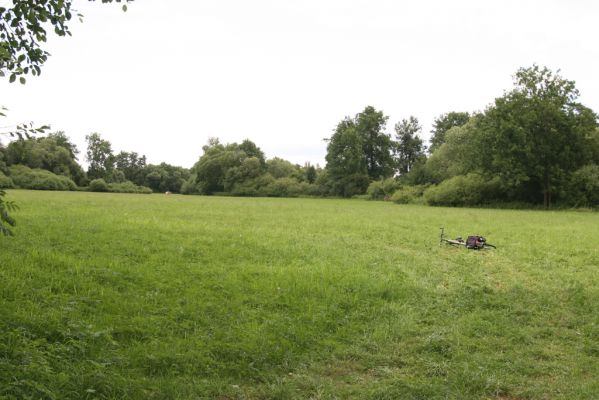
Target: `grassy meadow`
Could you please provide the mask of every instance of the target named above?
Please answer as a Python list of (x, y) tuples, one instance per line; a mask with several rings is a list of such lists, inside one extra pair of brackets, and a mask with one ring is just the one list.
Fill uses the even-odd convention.
[[(110, 194), (105, 193), (9, 191), (8, 199), (18, 202), (16, 237), (0, 239), (0, 399), (589, 399), (599, 398), (599, 214), (588, 212), (558, 212), (436, 208), (352, 200), (284, 199)], [(440, 226), (452, 237), (480, 233), (499, 248), (478, 252), (438, 245)]]

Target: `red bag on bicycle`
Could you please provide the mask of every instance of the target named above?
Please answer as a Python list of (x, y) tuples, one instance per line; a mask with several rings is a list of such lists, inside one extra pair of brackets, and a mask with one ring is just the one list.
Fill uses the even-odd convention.
[(482, 249), (485, 243), (485, 238), (480, 236), (469, 236), (466, 241), (466, 247), (469, 249)]

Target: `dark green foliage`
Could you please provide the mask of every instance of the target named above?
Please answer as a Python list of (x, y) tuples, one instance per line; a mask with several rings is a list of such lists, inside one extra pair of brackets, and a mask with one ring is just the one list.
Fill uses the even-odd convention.
[[(356, 129), (353, 121), (346, 119), (338, 125), (327, 146), (326, 166), (328, 181), (333, 195), (351, 197), (352, 195), (364, 193), (369, 183), (369, 178), (367, 172), (367, 168), (361, 143), (361, 138)], [(357, 185), (353, 184), (352, 182), (361, 182)], [(365, 180), (365, 184), (361, 183)]]
[(5, 199), (6, 193), (4, 190), (0, 189), (0, 234), (6, 236), (12, 235), (12, 231), (9, 227), (13, 227), (16, 225), (16, 221), (8, 213), (14, 211), (18, 208), (17, 207), (14, 202)]
[(116, 169), (112, 169), (111, 171), (106, 174), (104, 179), (105, 179), (107, 183), (121, 183), (127, 181), (127, 179), (123, 171)]
[(263, 166), (260, 160), (252, 155), (243, 159), (238, 166), (233, 166), (226, 171), (224, 182), (224, 190), (228, 192), (234, 192), (237, 185), (256, 179), (263, 173)]
[(352, 174), (340, 178), (332, 183), (332, 192), (334, 195), (346, 197), (351, 197), (365, 193), (367, 189), (370, 182), (369, 176), (365, 174)]
[(306, 182), (312, 185), (316, 180), (321, 171), (307, 162), (303, 167), (295, 163), (295, 165), (288, 161), (277, 157), (275, 157), (266, 161), (266, 172), (276, 179), (283, 178), (292, 178), (300, 182)]
[(204, 148), (204, 154), (192, 169), (188, 179), (181, 184), (180, 191), (185, 194), (211, 194), (243, 196), (284, 197), (311, 196), (323, 195), (318, 185), (309, 182), (316, 182), (320, 171), (308, 164), (303, 167), (277, 157), (266, 161), (262, 152), (253, 142), (246, 140), (240, 145), (235, 143), (224, 145), (216, 139), (210, 139), (208, 143)]
[(400, 182), (405, 185), (424, 185), (429, 184), (434, 182), (433, 176), (431, 176), (431, 172), (428, 165), (428, 159), (422, 158), (415, 163), (410, 171), (406, 174), (398, 178)]
[(108, 185), (104, 179), (100, 178), (91, 181), (88, 188), (90, 192), (108, 192)]
[(384, 180), (375, 181), (370, 184), (367, 190), (367, 194), (369, 199), (374, 200), (379, 200), (388, 199), (400, 188), (400, 184), (395, 178), (389, 178)]
[(5, 175), (4, 172), (0, 171), (0, 189), (7, 188), (12, 188), (14, 187), (14, 183), (11, 178)]
[(190, 176), (181, 186), (180, 193), (189, 195), (196, 194), (200, 194), (197, 182), (197, 176), (194, 174), (190, 174)]
[(152, 194), (152, 190), (148, 187), (136, 185), (135, 183), (128, 181), (107, 183), (107, 182), (100, 178), (91, 181), (89, 185), (88, 190), (92, 192), (102, 192), (125, 193)]
[(225, 192), (225, 178), (227, 171), (231, 168), (239, 166), (244, 159), (247, 158), (247, 154), (240, 150), (236, 143), (225, 145), (221, 144), (218, 139), (212, 138), (203, 148), (204, 153), (196, 164), (192, 167), (191, 172), (195, 179), (193, 183), (196, 192), (203, 194), (211, 194), (215, 192)]
[(597, 116), (588, 108), (577, 102), (579, 94), (573, 81), (567, 80), (545, 68), (536, 66), (520, 69), (515, 76), (515, 89), (498, 99), (485, 113), (481, 121), (484, 162), (482, 166), (485, 172), (500, 176), (502, 186), (519, 197), (515, 200), (523, 200), (538, 203), (542, 201), (545, 207), (550, 207), (553, 196), (565, 188), (565, 183), (569, 175), (584, 165), (592, 161), (593, 149), (587, 144), (597, 128)]
[(77, 155), (79, 154), (79, 150), (75, 144), (71, 142), (71, 139), (62, 131), (58, 131), (56, 132), (50, 133), (47, 135), (47, 139), (54, 140), (57, 145), (61, 147), (66, 149), (69, 153), (71, 159), (76, 160), (78, 159)]
[(33, 138), (13, 141), (8, 145), (4, 151), (4, 155), (7, 165), (24, 165), (36, 169), (44, 169), (58, 175), (62, 175), (68, 177), (80, 185), (87, 183), (85, 173), (81, 167), (77, 162), (76, 155), (78, 151), (75, 145), (67, 138), (63, 132), (50, 133), (47, 137)]
[(385, 126), (388, 118), (381, 112), (377, 111), (369, 105), (363, 112), (358, 114), (353, 118), (347, 117), (340, 122), (328, 142), (326, 159), (327, 163), (328, 179), (332, 195), (350, 197), (357, 194), (364, 194), (371, 180), (389, 177), (393, 174), (393, 159), (391, 153), (393, 145), (389, 135), (384, 132)]
[(97, 133), (93, 133), (86, 136), (87, 146), (86, 158), (89, 163), (89, 167), (87, 173), (89, 179), (95, 179), (102, 178), (106, 180), (110, 180), (109, 176), (114, 169), (115, 159), (110, 142), (101, 138), (101, 136)]
[(567, 199), (567, 203), (577, 207), (595, 207), (599, 206), (599, 166), (593, 164), (584, 166), (573, 173), (568, 184)]
[(399, 189), (393, 193), (391, 197), (391, 201), (398, 204), (424, 204), (423, 193), (427, 189), (428, 185), (414, 185), (412, 186), (404, 186)]
[(438, 185), (430, 187), (424, 191), (424, 198), (427, 204), (437, 206), (469, 206), (478, 205), (496, 199), (499, 190), (499, 186), (497, 180), (490, 181), (478, 174), (471, 173), (467, 175), (461, 175), (455, 176), (442, 182)]
[(404, 175), (410, 172), (414, 165), (425, 158), (425, 148), (422, 140), (419, 136), (422, 128), (417, 118), (410, 116), (408, 120), (404, 119), (395, 125), (395, 134), (394, 152), (396, 167), (399, 175)]
[[(190, 173), (195, 178), (185, 186), (184, 191), (190, 193), (212, 194), (218, 192), (231, 192), (238, 184), (247, 188), (246, 182), (257, 178), (265, 172), (267, 168), (262, 151), (252, 141), (246, 140), (240, 145), (236, 143), (222, 145), (217, 138), (213, 138), (203, 147), (204, 153), (192, 168)], [(243, 189), (244, 194), (249, 190)]]
[[(152, 194), (152, 189), (144, 186), (139, 186), (129, 181), (125, 181), (123, 182), (115, 183), (111, 183), (107, 184), (107, 191), (115, 193), (129, 193), (148, 194)], [(93, 191), (99, 191), (98, 189)]]
[(165, 192), (169, 191), (173, 193), (182, 193), (182, 187), (190, 177), (190, 173), (188, 169), (171, 165), (166, 163), (162, 163), (158, 165), (149, 165), (144, 168), (142, 172), (143, 180), (143, 185), (151, 188), (155, 192)]
[(8, 167), (6, 163), (6, 150), (1, 141), (0, 142), (0, 172), (3, 172), (4, 174), (8, 174)]
[(246, 157), (251, 158), (256, 158), (259, 162), (262, 169), (265, 164), (265, 156), (263, 152), (255, 143), (248, 139), (245, 139), (238, 147), (241, 151), (245, 153)]
[[(469, 172), (482, 171), (486, 161), (482, 158), (485, 152), (481, 128), (478, 118), (473, 118), (463, 126), (451, 128), (445, 135), (445, 142), (428, 158), (420, 171), (415, 171), (415, 173), (420, 173), (426, 179), (428, 183), (438, 183), (455, 176), (468, 174)], [(426, 183), (421, 181), (419, 183)]]
[(311, 196), (315, 196), (319, 195), (317, 186), (306, 182), (301, 182), (294, 178), (280, 178), (275, 180), (270, 183), (263, 189), (262, 194), (263, 195), (271, 197), (288, 197)]
[[(475, 204), (480, 201), (538, 204), (542, 203), (547, 209), (555, 198), (564, 204), (588, 201), (580, 193), (583, 183), (579, 182), (578, 186), (570, 184), (573, 173), (585, 165), (599, 162), (599, 134), (596, 113), (576, 101), (579, 95), (573, 81), (567, 80), (545, 68), (536, 66), (520, 69), (515, 76), (515, 88), (496, 100), (484, 113), (472, 116), (467, 119), (468, 115), (448, 114), (438, 121), (444, 140), (438, 141), (426, 163), (417, 165), (413, 173), (408, 174), (401, 182), (413, 184), (435, 183), (440, 185), (430, 189), (429, 197), (432, 203), (459, 205), (460, 198), (465, 200), (464, 205)], [(484, 182), (492, 181), (495, 190), (478, 199), (478, 189), (469, 197), (459, 191), (477, 181), (464, 178), (473, 172), (485, 177)], [(576, 179), (590, 178), (582, 172)], [(460, 177), (444, 185), (445, 181)]]
[[(269, 192), (267, 188), (275, 181), (268, 173), (263, 175), (257, 176), (238, 181), (232, 185), (226, 193), (236, 196), (267, 196)], [(280, 179), (286, 179), (285, 177)]]
[(313, 166), (309, 164), (306, 164), (304, 168), (307, 182), (311, 184), (315, 183), (318, 176), (318, 170)]
[(40, 169), (32, 169), (23, 165), (13, 165), (9, 167), (11, 179), (17, 187), (25, 189), (46, 190), (72, 191), (77, 189), (76, 184), (69, 178), (65, 176), (53, 174), (52, 172)]
[(450, 112), (445, 114), (444, 114), (435, 119), (431, 133), (430, 145), (429, 150), (432, 153), (442, 145), (445, 141), (445, 135), (451, 128), (463, 126), (468, 122), (470, 115), (468, 112)]
[(353, 121), (357, 132), (361, 139), (361, 145), (366, 164), (367, 173), (370, 179), (374, 179), (385, 178), (391, 176), (393, 172), (392, 143), (390, 135), (384, 132), (388, 118), (382, 111), (377, 111), (373, 106), (367, 106), (362, 112), (356, 115)]
[(138, 153), (121, 151), (114, 158), (114, 167), (123, 173), (125, 180), (133, 182), (139, 185), (144, 183), (144, 170), (146, 167), (146, 156), (144, 155), (140, 156)]
[(327, 163), (326, 167), (330, 175), (335, 179), (354, 174), (362, 174), (367, 175), (367, 167), (365, 158), (362, 147), (362, 139), (355, 126), (355, 122), (348, 118), (339, 123), (335, 131), (328, 142), (326, 159)]
[(293, 175), (296, 173), (297, 169), (295, 165), (288, 161), (277, 157), (275, 157), (266, 161), (266, 171), (275, 179), (288, 177)]

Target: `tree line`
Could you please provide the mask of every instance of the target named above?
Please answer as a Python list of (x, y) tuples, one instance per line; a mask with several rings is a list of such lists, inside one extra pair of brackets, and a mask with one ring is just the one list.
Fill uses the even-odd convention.
[(370, 106), (354, 117), (342, 119), (328, 142), (325, 172), (330, 194), (347, 197), (366, 193), (366, 197), (374, 199), (389, 198), (399, 203), (415, 203), (450, 206), (467, 206), (504, 203), (527, 205), (543, 205), (546, 209), (556, 202), (562, 205), (592, 207), (599, 205), (599, 127), (597, 113), (579, 102), (579, 94), (574, 82), (566, 79), (545, 67), (534, 66), (519, 69), (514, 76), (514, 87), (493, 101), (483, 112), (449, 112), (438, 117), (434, 122), (428, 150), (420, 137), (422, 129), (417, 118), (411, 116), (396, 124), (394, 137), (385, 131), (387, 117)]
[(75, 190), (82, 187), (94, 191), (137, 192), (145, 193), (170, 191), (178, 193), (189, 175), (188, 169), (163, 163), (157, 165), (147, 164), (146, 157), (135, 152), (122, 151), (115, 154), (109, 141), (105, 140), (97, 132), (86, 136), (87, 146), (85, 157), (89, 164), (89, 168), (85, 171), (78, 162), (79, 150), (63, 132), (55, 132), (42, 137), (33, 137), (12, 141), (6, 146), (0, 145), (0, 187), (8, 188), (13, 187), (48, 190)]
[(264, 153), (252, 140), (223, 144), (216, 138), (210, 138), (197, 162), (191, 169), (165, 164), (149, 165), (145, 156), (132, 151), (115, 153), (110, 142), (95, 133), (86, 136), (87, 146), (85, 157), (89, 165), (87, 172), (78, 164), (79, 150), (63, 132), (12, 141), (6, 146), (0, 145), (0, 188), (15, 186), (36, 189), (76, 190), (80, 186), (94, 191), (137, 192), (141, 193), (166, 192), (189, 194), (287, 197), (306, 196), (365, 197), (375, 199), (391, 199), (399, 203), (424, 203), (432, 205), (465, 206), (502, 203), (543, 204), (546, 208), (556, 201), (569, 206), (599, 206), (599, 127), (597, 114), (578, 101), (579, 93), (574, 83), (547, 69), (535, 65), (517, 71), (514, 77), (514, 88), (496, 99), (482, 112), (448, 112), (435, 119), (428, 148), (421, 137), (422, 127), (417, 118), (410, 116), (395, 123), (393, 135), (387, 132), (388, 117), (370, 105), (354, 116), (342, 118), (327, 140), (326, 166), (322, 168), (310, 164), (298, 165), (278, 157), (267, 160)]

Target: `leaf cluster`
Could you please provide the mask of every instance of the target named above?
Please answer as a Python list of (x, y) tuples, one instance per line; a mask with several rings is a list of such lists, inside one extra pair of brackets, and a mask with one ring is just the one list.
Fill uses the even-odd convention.
[[(22, 84), (26, 83), (25, 75), (37, 76), (41, 74), (41, 68), (50, 55), (41, 45), (47, 41), (49, 29), (59, 36), (70, 36), (69, 22), (76, 16), (81, 20), (83, 16), (74, 10), (72, 0), (12, 0), (12, 7), (0, 7), (0, 76), (8, 76), (11, 83), (18, 80)], [(133, 0), (102, 0), (103, 3), (127, 3)], [(126, 12), (126, 4), (124, 4), (122, 9)]]
[[(33, 121), (28, 123), (18, 124), (11, 129), (6, 131), (0, 131), (0, 135), (4, 135), (21, 140), (25, 139), (29, 139), (37, 134), (43, 134), (50, 129), (50, 125), (44, 125), (39, 127), (35, 127)], [(6, 117), (6, 113), (7, 109), (3, 106), (0, 106), (0, 117)], [(0, 77), (2, 72), (0, 67)]]
[(0, 234), (6, 236), (10, 236), (13, 234), (10, 228), (15, 226), (16, 222), (13, 217), (9, 216), (9, 212), (12, 212), (18, 209), (18, 206), (12, 201), (8, 201), (5, 199), (6, 193), (4, 190), (0, 189)]

